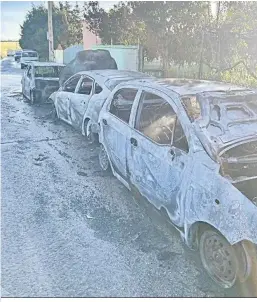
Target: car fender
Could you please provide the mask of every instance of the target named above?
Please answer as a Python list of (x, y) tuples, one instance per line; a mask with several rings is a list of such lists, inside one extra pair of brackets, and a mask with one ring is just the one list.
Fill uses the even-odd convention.
[(95, 100), (93, 98), (93, 101), (90, 99), (87, 109), (84, 114), (83, 118), (82, 127), (82, 135), (85, 135), (84, 126), (85, 121), (88, 119), (93, 132), (95, 133), (99, 133), (100, 129), (98, 124), (98, 120), (100, 112), (106, 100), (106, 98), (102, 98)]
[(198, 162), (197, 167), (193, 169), (189, 184), (186, 189), (187, 191), (186, 198), (184, 202), (185, 212), (185, 219), (184, 223), (185, 235), (185, 240), (189, 242), (190, 240), (190, 228), (196, 223), (202, 222), (210, 225), (219, 231), (229, 242), (232, 245), (245, 240), (251, 241), (252, 243), (257, 244), (257, 235), (256, 231), (257, 227), (257, 207), (245, 196), (226, 179), (220, 175), (217, 171), (214, 171)]

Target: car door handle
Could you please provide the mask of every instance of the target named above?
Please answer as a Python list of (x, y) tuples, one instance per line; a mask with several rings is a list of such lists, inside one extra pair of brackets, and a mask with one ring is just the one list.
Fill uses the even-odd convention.
[(107, 125), (107, 121), (108, 120), (104, 119), (102, 121), (104, 125)]
[(132, 137), (131, 139), (130, 137), (130, 142), (133, 146), (137, 147), (135, 146), (138, 146), (138, 143), (136, 139)]

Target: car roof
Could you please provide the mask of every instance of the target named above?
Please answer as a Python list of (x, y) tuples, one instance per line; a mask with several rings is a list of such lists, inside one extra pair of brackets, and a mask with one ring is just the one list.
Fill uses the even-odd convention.
[(65, 66), (64, 64), (53, 62), (29, 62), (28, 65), (32, 65), (36, 67), (39, 66)]
[(122, 77), (130, 77), (142, 75), (143, 77), (148, 76), (145, 74), (140, 72), (127, 70), (126, 70), (106, 69), (104, 70), (91, 70), (78, 72), (77, 74), (83, 75), (87, 75), (91, 74), (93, 76), (98, 75), (96, 76), (104, 77), (105, 79), (105, 80), (117, 78)]
[(214, 81), (198, 80), (194, 79), (174, 78), (167, 78), (165, 79), (159, 79), (143, 80), (137, 79), (139, 80), (133, 80), (128, 83), (132, 84), (136, 84), (142, 86), (146, 86), (160, 90), (165, 91), (167, 93), (171, 92), (175, 92), (180, 95), (193, 95), (204, 92), (209, 91), (215, 91), (238, 90), (249, 90), (246, 88), (238, 86), (228, 83)]

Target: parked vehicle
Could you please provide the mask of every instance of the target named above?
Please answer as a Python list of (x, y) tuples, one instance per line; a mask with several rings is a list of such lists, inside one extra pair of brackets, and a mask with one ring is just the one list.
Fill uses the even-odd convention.
[(15, 51), (13, 50), (7, 50), (7, 56), (14, 56), (15, 55)]
[(14, 60), (17, 62), (20, 60), (21, 56), (22, 50), (17, 50), (19, 51), (16, 51), (14, 56)]
[(55, 91), (59, 90), (59, 76), (61, 71), (65, 65), (51, 62), (29, 62), (26, 70), (25, 70), (21, 81), (22, 85), (22, 94), (29, 99), (32, 104), (36, 102), (43, 101), (43, 102), (47, 101), (50, 95)]
[(193, 249), (198, 248), (203, 265), (213, 280), (223, 287), (228, 288), (232, 287), (238, 278), (243, 283), (254, 273), (250, 267), (256, 262), (257, 242), (257, 124), (257, 93), (249, 90), (221, 83), (202, 81), (168, 79), (163, 81), (146, 81), (138, 80), (119, 84), (112, 92), (103, 106), (99, 116), (100, 131), (99, 138), (100, 145), (99, 162), (103, 170), (111, 169), (112, 173), (130, 190), (138, 192), (164, 214), (180, 233), (186, 244)]
[(92, 70), (90, 71), (83, 71), (76, 74), (67, 80), (61, 88), (57, 92), (53, 93), (50, 97), (54, 103), (57, 117), (61, 119), (76, 128), (82, 131), (82, 135), (86, 135), (87, 139), (91, 142), (95, 141), (99, 130), (98, 123), (98, 115), (106, 99), (115, 86), (122, 82), (139, 78), (151, 78), (143, 73), (129, 71), (111, 70)]
[(117, 65), (115, 61), (111, 56), (108, 50), (101, 50), (96, 49), (98, 50), (87, 50), (79, 51), (76, 55), (76, 56), (72, 61), (67, 64), (60, 76), (60, 86), (62, 86), (66, 80), (67, 80), (72, 76), (77, 73), (83, 71), (95, 70), (112, 69), (117, 69)]
[(19, 61), (21, 64), (21, 69), (22, 69), (26, 66), (27, 66), (29, 62), (35, 61), (39, 61), (39, 57), (37, 52), (35, 51), (25, 50), (27, 51), (23, 50), (21, 53), (20, 59)]

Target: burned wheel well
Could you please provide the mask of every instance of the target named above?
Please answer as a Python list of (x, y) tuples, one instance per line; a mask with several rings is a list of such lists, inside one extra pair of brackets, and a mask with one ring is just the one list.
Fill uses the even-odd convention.
[(196, 250), (198, 249), (199, 241), (201, 235), (204, 230), (209, 229), (213, 229), (219, 233), (226, 238), (226, 236), (225, 236), (214, 226), (206, 222), (202, 221), (199, 221), (194, 223), (190, 226), (186, 235), (186, 240), (187, 244), (191, 249)]

